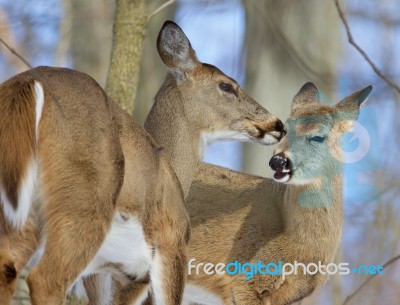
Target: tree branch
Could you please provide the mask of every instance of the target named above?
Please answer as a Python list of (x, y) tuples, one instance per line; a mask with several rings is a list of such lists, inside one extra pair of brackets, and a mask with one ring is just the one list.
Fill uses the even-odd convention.
[(399, 18), (395, 16), (391, 16), (381, 13), (375, 14), (371, 14), (369, 11), (360, 9), (350, 9), (352, 10), (348, 10), (348, 15), (354, 16), (355, 17), (359, 17), (370, 20), (374, 22), (382, 22), (385, 24), (392, 26), (396, 26), (400, 25), (400, 18)]
[(152, 17), (157, 14), (161, 11), (169, 6), (175, 2), (177, 0), (169, 0), (163, 4), (156, 9), (148, 15), (147, 22), (149, 22)]
[(16, 51), (7, 44), (4, 40), (0, 38), (0, 42), (14, 55), (20, 59), (28, 68), (32, 69), (32, 67), (27, 60), (26, 60)]
[[(375, 278), (378, 274), (372, 274), (374, 275), (370, 275), (354, 292), (351, 295), (347, 296), (343, 305), (348, 305), (353, 298), (368, 284), (371, 280)], [(383, 266), (382, 269), (383, 270), (389, 266), (390, 265), (394, 263), (398, 260), (400, 260), (400, 255), (399, 255), (395, 257), (386, 262)]]
[(340, 18), (345, 28), (348, 38), (349, 43), (354, 46), (357, 50), (364, 58), (368, 63), (377, 75), (382, 79), (391, 87), (399, 93), (400, 93), (400, 87), (390, 79), (382, 73), (382, 72), (374, 63), (369, 57), (365, 51), (356, 43), (354, 39), (349, 25), (344, 12), (339, 3), (339, 0), (333, 0), (338, 12)]

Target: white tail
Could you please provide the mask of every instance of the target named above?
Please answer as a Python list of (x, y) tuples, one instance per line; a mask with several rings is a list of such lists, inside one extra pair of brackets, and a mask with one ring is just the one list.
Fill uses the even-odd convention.
[(7, 83), (2, 85), (2, 100), (0, 105), (1, 113), (5, 116), (0, 125), (0, 148), (1, 154), (0, 159), (1, 177), (0, 181), (4, 181), (0, 184), (0, 202), (4, 211), (5, 216), (12, 226), (18, 229), (26, 222), (33, 199), (34, 184), (35, 184), (37, 172), (37, 162), (35, 152), (35, 144), (37, 141), (39, 133), (38, 129), (44, 103), (44, 99), (43, 88), (39, 82), (31, 81), (25, 85), (20, 83), (14, 84)]
[[(123, 180), (123, 156), (119, 138), (110, 113), (110, 102), (100, 87), (88, 76), (66, 69), (56, 69), (41, 67), (18, 75), (0, 85), (0, 111), (2, 118), (0, 125), (0, 192), (1, 196), (0, 225), (0, 242), (2, 253), (0, 271), (0, 303), (8, 305), (15, 285), (15, 277), (38, 246), (39, 239), (46, 239), (45, 256), (30, 276), (29, 281), (33, 304), (58, 304), (63, 300), (67, 287), (79, 273), (81, 269), (96, 252), (101, 244), (113, 216), (116, 202)], [(44, 226), (41, 232), (34, 216), (36, 212)], [(39, 207), (38, 211), (33, 212), (33, 205), (36, 201)], [(82, 215), (91, 215), (96, 221), (90, 221)], [(71, 252), (70, 244), (74, 244), (78, 247)]]

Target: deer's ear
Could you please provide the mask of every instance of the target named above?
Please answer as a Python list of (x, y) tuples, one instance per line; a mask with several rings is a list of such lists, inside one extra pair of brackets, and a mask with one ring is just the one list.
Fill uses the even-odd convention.
[(171, 69), (178, 72), (188, 72), (194, 69), (199, 63), (196, 56), (195, 52), (192, 47), (188, 39), (182, 30), (178, 25), (171, 21), (166, 21), (163, 26), (158, 36), (157, 43), (157, 48), (161, 58), (166, 65)]
[(334, 106), (340, 116), (343, 117), (343, 116), (350, 120), (356, 120), (358, 117), (361, 105), (366, 101), (368, 97), (372, 90), (372, 86), (369, 86), (357, 92), (356, 92), (349, 96), (344, 99)]
[(292, 106), (292, 112), (297, 107), (303, 105), (307, 103), (318, 103), (319, 101), (319, 92), (317, 87), (311, 82), (307, 82), (309, 83), (304, 84), (300, 90), (295, 96), (293, 99)]

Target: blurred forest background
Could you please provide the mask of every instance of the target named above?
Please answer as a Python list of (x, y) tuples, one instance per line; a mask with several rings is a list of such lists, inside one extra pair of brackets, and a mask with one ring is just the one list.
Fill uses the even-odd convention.
[[(216, 65), (229, 75), (237, 79), (256, 100), (273, 113), (283, 119), (288, 117), (292, 97), (306, 81), (314, 81), (323, 93), (324, 102), (331, 103), (370, 84), (375, 87), (359, 121), (368, 132), (367, 137), (356, 134), (345, 147), (350, 154), (364, 141), (370, 141), (369, 149), (359, 162), (346, 164), (345, 221), (342, 246), (337, 256), (337, 262), (348, 262), (353, 266), (368, 264), (382, 264), (400, 253), (400, 167), (397, 161), (400, 150), (400, 121), (397, 116), (400, 108), (400, 94), (380, 78), (360, 54), (349, 43), (333, 0), (179, 0), (172, 3), (149, 19), (144, 39), (137, 95), (134, 101), (134, 117), (142, 124), (152, 104), (152, 100), (165, 76), (165, 68), (156, 51), (156, 37), (165, 19), (172, 19), (180, 25), (189, 37), (201, 61)], [(113, 35), (112, 29), (116, 4), (114, 0), (0, 0), (0, 37), (33, 66), (44, 65), (69, 67), (88, 73), (105, 87), (109, 65)], [(342, 3), (355, 40), (368, 54), (379, 69), (396, 83), (400, 84), (400, 11), (398, 0), (347, 0)], [(266, 177), (270, 176), (267, 164), (273, 149), (251, 144), (229, 143), (213, 144), (205, 157), (205, 161)], [(390, 267), (352, 300), (351, 304), (398, 305), (400, 298), (400, 261)], [(325, 286), (303, 301), (301, 305), (339, 305), (365, 280), (365, 276), (351, 275), (331, 278)], [(0, 82), (28, 68), (24, 63), (0, 44)], [(165, 2), (158, 0), (149, 0), (146, 12), (153, 12)], [(28, 304), (22, 296), (15, 299), (15, 304)]]

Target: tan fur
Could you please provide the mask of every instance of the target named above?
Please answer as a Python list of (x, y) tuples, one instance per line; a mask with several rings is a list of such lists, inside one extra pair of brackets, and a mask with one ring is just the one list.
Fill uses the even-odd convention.
[(22, 77), (17, 77), (12, 80), (4, 83), (0, 87), (0, 112), (1, 116), (0, 125), (0, 184), (12, 205), (14, 210), (17, 209), (18, 201), (18, 192), (22, 178), (24, 177), (28, 162), (32, 160), (35, 144), (35, 108), (34, 99), (33, 80), (28, 81)]
[[(189, 247), (188, 259), (196, 258), (196, 262), (228, 263), (237, 260), (241, 262), (256, 262), (260, 260), (265, 263), (282, 261), (287, 262), (299, 261), (306, 264), (320, 260), (325, 264), (332, 261), (340, 238), (342, 221), (341, 192), (340, 181), (336, 182), (335, 205), (330, 209), (305, 209), (297, 206), (296, 196), (302, 187), (290, 187), (290, 189), (271, 180), (237, 173), (224, 169), (204, 165), (194, 183), (187, 204), (191, 215), (192, 231), (192, 240)], [(277, 276), (256, 276), (248, 282), (241, 276), (210, 276), (201, 274), (189, 276), (189, 283), (194, 283), (207, 289), (222, 297), (224, 304), (231, 304), (231, 288), (237, 304), (262, 304), (262, 300), (268, 296), (272, 305), (288, 304), (304, 297), (325, 281), (324, 276), (289, 276), (278, 285), (279, 289), (275, 290), (275, 284), (283, 279)]]
[[(343, 220), (342, 203), (342, 179), (340, 175), (333, 178), (332, 185), (332, 197), (325, 197), (322, 188), (319, 194), (321, 200), (332, 200), (319, 207), (306, 208), (299, 206), (299, 193), (310, 188), (320, 190), (320, 180), (305, 185), (291, 184), (282, 185), (270, 180), (232, 172), (225, 169), (204, 165), (192, 186), (187, 203), (191, 218), (192, 230), (192, 238), (189, 246), (188, 259), (196, 258), (198, 262), (228, 263), (237, 260), (241, 262), (256, 262), (260, 260), (265, 263), (282, 261), (287, 262), (316, 263), (320, 261), (324, 264), (331, 263), (340, 240)], [(225, 304), (231, 304), (232, 293), (235, 299), (235, 304), (241, 305), (260, 304), (282, 305), (291, 304), (307, 296), (326, 281), (327, 275), (318, 274), (314, 275), (290, 275), (283, 279), (282, 276), (256, 275), (250, 281), (246, 281), (243, 276), (215, 275), (210, 276), (203, 274), (189, 276), (188, 283), (196, 284), (220, 296)], [(315, 93), (314, 85), (307, 84), (295, 98), (291, 116), (299, 119), (299, 125), (313, 114), (318, 116), (320, 124), (325, 124), (325, 115), (330, 115), (336, 123), (329, 134), (329, 138), (339, 139), (339, 135), (347, 131), (357, 117), (360, 105), (372, 89), (367, 88), (342, 101), (334, 108), (310, 100)], [(277, 152), (287, 155), (292, 148), (286, 136), (278, 147)], [(351, 114), (351, 119), (342, 121), (337, 118), (337, 109)], [(331, 144), (330, 149), (340, 150), (338, 142)], [(303, 132), (312, 134), (315, 128), (311, 126)]]
[[(36, 196), (42, 204), (37, 216), (31, 211), (30, 217), (21, 228), (16, 228), (10, 224), (1, 208), (0, 213), (0, 239), (2, 252), (1, 261), (8, 257), (7, 265), (13, 264), (17, 275), (36, 249), (40, 238), (46, 237), (47, 241), (43, 258), (31, 273), (28, 279), (33, 304), (62, 304), (67, 288), (97, 251), (107, 231), (114, 212), (115, 205), (123, 179), (123, 155), (110, 111), (110, 101), (94, 80), (83, 74), (65, 69), (56, 69), (41, 67), (23, 73), (7, 81), (0, 89), (1, 109), (9, 109), (1, 114), (8, 124), (14, 124), (8, 132), (2, 129), (1, 139), (7, 136), (12, 144), (8, 147), (2, 142), (1, 150), (13, 148), (14, 159), (9, 158), (9, 167), (19, 169), (20, 174), (26, 171), (27, 164), (26, 160), (33, 159), (38, 162), (38, 177), (36, 177)], [(35, 106), (33, 86), (35, 80), (43, 86), (45, 98), (39, 130), (39, 142), (35, 141)], [(14, 291), (14, 282), (1, 281), (0, 290)], [(0, 304), (8, 304), (12, 293), (0, 294)], [(12, 191), (16, 192), (24, 175), (18, 175)], [(24, 92), (23, 98), (19, 92)], [(0, 279), (5, 279), (2, 273)], [(4, 263), (0, 270), (4, 270)]]
[[(179, 84), (173, 74), (168, 74), (161, 88), (155, 98), (154, 104), (146, 120), (144, 127), (160, 145), (164, 146), (182, 186), (183, 192), (187, 194), (192, 181), (202, 157), (201, 152), (203, 148), (200, 142), (202, 134), (211, 133), (222, 130), (227, 131), (234, 131), (246, 133), (249, 137), (247, 141), (261, 142), (265, 134), (283, 131), (283, 126), (277, 118), (272, 115), (255, 101), (232, 79), (226, 76), (216, 67), (206, 64), (197, 63), (193, 71), (187, 74), (187, 80)], [(237, 96), (228, 96), (224, 93), (219, 92), (218, 87), (219, 83), (230, 83), (236, 90)]]
[[(202, 263), (227, 263), (235, 261), (257, 263), (259, 260), (266, 264), (272, 262), (277, 264), (280, 259), (284, 263), (318, 263), (327, 264), (332, 262), (340, 241), (343, 221), (342, 200), (342, 177), (337, 175), (332, 182), (332, 205), (328, 204), (317, 207), (306, 208), (299, 206), (298, 195), (303, 191), (310, 189), (320, 189), (320, 181), (316, 180), (306, 185), (290, 184), (280, 184), (272, 180), (240, 173), (219, 167), (203, 164), (193, 182), (186, 202), (192, 226), (192, 235), (188, 251), (188, 260), (195, 258), (195, 264)], [(313, 276), (300, 274), (286, 276), (256, 275), (248, 282), (243, 275), (208, 275), (201, 271), (197, 276), (192, 269), (192, 275), (188, 275), (188, 284), (196, 285), (221, 298), (222, 304), (253, 305), (288, 305), (306, 297), (326, 281), (327, 276), (319, 273)], [(306, 118), (311, 114), (337, 115), (336, 108), (345, 111), (340, 102), (335, 109), (319, 103), (306, 104), (310, 100), (306, 98), (293, 102), (298, 105), (292, 108), (292, 117)], [(331, 131), (329, 136), (334, 137), (348, 130), (351, 121), (338, 122), (338, 127)], [(286, 155), (289, 150), (287, 135), (279, 145), (277, 151)], [(133, 286), (131, 291), (124, 291), (124, 295), (119, 304), (133, 304), (133, 299), (129, 299), (128, 295), (135, 292)], [(366, 98), (359, 98), (364, 93), (352, 95), (352, 102), (358, 105)], [(304, 128), (303, 133), (311, 133), (315, 130), (312, 125), (309, 129)], [(328, 198), (320, 190), (321, 200)], [(338, 142), (331, 147), (338, 150)], [(359, 112), (350, 119), (355, 120)], [(371, 92), (367, 87), (366, 92)], [(352, 106), (351, 110), (357, 109)]]
[[(3, 271), (0, 286), (4, 294), (0, 295), (1, 304), (8, 304), (15, 287), (15, 278), (37, 247), (39, 236), (47, 239), (43, 257), (27, 278), (33, 304), (62, 304), (67, 289), (96, 253), (109, 229), (119, 195), (117, 210), (125, 215), (137, 215), (143, 224), (146, 239), (164, 255), (164, 264), (175, 269), (167, 274), (176, 273), (166, 285), (170, 293), (166, 304), (178, 304), (185, 276), (185, 247), (189, 237), (189, 223), (179, 183), (163, 151), (139, 125), (114, 102), (110, 100), (96, 83), (84, 74), (65, 69), (38, 68), (17, 76), (30, 82), (40, 79), (45, 91), (46, 101), (40, 127), (40, 140), (36, 146), (37, 156), (40, 160), (38, 202), (45, 202), (19, 231), (11, 227), (1, 211), (1, 248), (5, 251), (1, 257)], [(120, 192), (124, 173), (124, 167), (128, 170), (124, 184)]]
[[(45, 101), (39, 127), (39, 139), (34, 148), (34, 157), (38, 164), (38, 174), (33, 205), (28, 221), (18, 230), (8, 224), (3, 210), (0, 210), (1, 236), (0, 277), (0, 304), (9, 304), (15, 285), (15, 278), (40, 243), (46, 242), (43, 256), (27, 278), (33, 305), (58, 305), (63, 303), (67, 289), (95, 257), (109, 230), (116, 214), (125, 222), (134, 216), (143, 228), (146, 244), (160, 260), (162, 290), (165, 305), (180, 305), (186, 277), (186, 247), (190, 236), (189, 219), (184, 203), (184, 197), (190, 184), (186, 176), (193, 177), (197, 170), (201, 141), (201, 132), (232, 131), (243, 134), (255, 141), (264, 141), (267, 134), (269, 142), (274, 143), (282, 137), (284, 131), (282, 123), (246, 95), (234, 81), (215, 68), (200, 63), (192, 56), (192, 71), (185, 71), (185, 75), (169, 75), (157, 96), (153, 114), (162, 115), (168, 125), (167, 139), (175, 143), (188, 140), (189, 147), (178, 146), (179, 150), (165, 150), (116, 103), (109, 98), (94, 80), (84, 74), (72, 70), (43, 67), (30, 70), (10, 80), (10, 84), (20, 81), (32, 92), (33, 80), (43, 85)], [(123, 278), (125, 271), (121, 265), (113, 265), (106, 262), (101, 268)], [(223, 92), (217, 87), (221, 81), (230, 82), (236, 89), (235, 96)], [(90, 297), (97, 298), (96, 287), (89, 280), (84, 283)], [(15, 158), (11, 167), (27, 168), (24, 159)], [(19, 138), (18, 133), (32, 132), (16, 128), (8, 138)], [(177, 25), (165, 24), (171, 30), (181, 32)], [(33, 104), (33, 95), (29, 94), (24, 103)], [(35, 107), (30, 107), (27, 115), (31, 119)], [(189, 109), (198, 112), (188, 115)], [(253, 108), (257, 110), (256, 115), (252, 115)], [(7, 99), (1, 103), (13, 103)], [(14, 119), (20, 119), (13, 111)], [(144, 280), (151, 280), (148, 274)], [(15, 145), (16, 153), (21, 152)]]
[[(202, 136), (206, 134), (212, 134), (216, 132), (235, 132), (245, 134), (248, 141), (258, 141), (264, 144), (275, 143), (284, 133), (282, 123), (252, 99), (235, 81), (224, 74), (217, 67), (200, 63), (195, 56), (195, 53), (183, 32), (175, 25), (167, 22), (161, 31), (158, 43), (160, 55), (170, 70), (155, 99), (154, 104), (146, 121), (145, 128), (162, 148), (157, 148), (158, 154), (167, 156), (179, 182), (183, 197), (186, 197), (193, 178), (197, 173), (201, 158), (201, 153), (207, 143), (203, 143)], [(157, 238), (159, 248), (176, 248), (180, 251), (167, 250), (171, 255), (166, 257), (165, 265), (172, 268), (165, 271), (166, 275), (164, 285), (170, 289), (183, 290), (182, 282), (186, 277), (186, 251), (183, 244), (176, 244), (176, 225), (185, 223), (184, 219), (176, 220), (171, 217), (171, 213), (151, 209), (143, 211), (144, 227), (145, 231), (152, 239)], [(146, 169), (146, 173), (152, 173), (152, 164), (143, 164), (145, 156), (149, 153), (144, 151), (142, 156), (130, 157), (125, 153), (126, 170), (125, 181), (127, 185), (138, 185), (138, 192), (144, 192), (149, 184), (154, 183), (158, 178), (150, 175), (149, 180), (143, 179), (137, 180), (138, 176), (130, 174), (134, 168), (141, 166)], [(164, 35), (169, 38), (169, 31), (174, 32), (175, 39), (187, 49), (188, 55), (183, 62), (169, 54), (165, 54), (169, 49), (174, 48), (173, 41), (160, 38)], [(120, 198), (120, 202), (128, 202), (120, 205), (122, 210), (133, 213), (141, 208), (132, 209), (131, 199), (132, 193), (125, 193), (123, 187)], [(134, 283), (131, 288), (127, 287), (123, 291), (133, 291), (133, 295), (130, 297), (121, 292), (121, 302), (126, 302), (125, 297), (129, 299), (136, 299), (140, 292), (147, 285)], [(174, 197), (170, 190), (171, 186), (167, 186), (160, 189), (165, 192), (166, 200), (161, 203), (167, 208)], [(88, 296), (96, 296), (96, 278), (91, 278), (92, 283), (87, 283)], [(229, 83), (236, 92), (232, 94), (222, 92), (218, 86), (222, 83)], [(89, 297), (90, 304), (98, 304), (99, 300), (95, 297)], [(126, 143), (122, 139), (122, 145), (136, 145), (130, 141)], [(269, 135), (271, 142), (263, 143)], [(173, 300), (172, 304), (178, 304), (180, 300)], [(141, 164), (131, 165), (131, 162), (141, 162)], [(124, 121), (128, 118), (118, 118), (118, 121)], [(190, 236), (186, 235), (186, 242)], [(168, 181), (173, 181), (172, 176)], [(176, 275), (179, 279), (170, 275)], [(125, 150), (130, 151), (130, 147)]]

